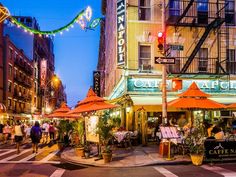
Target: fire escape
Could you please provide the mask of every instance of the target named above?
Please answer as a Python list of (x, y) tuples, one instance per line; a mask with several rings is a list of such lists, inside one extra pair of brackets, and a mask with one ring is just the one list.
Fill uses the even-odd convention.
[[(166, 19), (168, 27), (173, 27), (177, 30), (183, 27), (188, 27), (192, 30), (197, 29), (196, 32), (198, 37), (194, 39), (193, 44), (185, 45), (185, 50), (188, 50), (185, 53), (186, 56), (176, 57), (176, 65), (169, 69), (169, 73), (175, 75), (181, 76), (185, 74), (201, 75), (216, 75), (221, 76), (228, 75), (227, 70), (227, 52), (229, 48), (229, 29), (227, 25), (225, 25), (225, 11), (227, 4), (225, 1), (209, 2), (206, 0), (169, 0), (167, 12), (167, 19)], [(215, 35), (215, 45), (217, 45), (217, 57), (213, 58), (209, 58), (207, 51), (203, 59), (199, 53), (204, 43), (211, 33)]]

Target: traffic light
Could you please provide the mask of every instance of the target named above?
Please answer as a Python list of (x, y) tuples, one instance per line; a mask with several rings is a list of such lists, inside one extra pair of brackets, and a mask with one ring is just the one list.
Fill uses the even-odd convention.
[(158, 40), (158, 48), (160, 52), (164, 52), (164, 39), (165, 41), (164, 33), (162, 32), (158, 32), (158, 36), (157, 34)]

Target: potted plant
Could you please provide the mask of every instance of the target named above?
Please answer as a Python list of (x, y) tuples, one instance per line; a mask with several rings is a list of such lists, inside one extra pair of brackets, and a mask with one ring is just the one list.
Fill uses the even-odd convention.
[(199, 128), (194, 128), (190, 134), (187, 138), (186, 141), (188, 144), (190, 155), (192, 162), (195, 165), (202, 165), (204, 154), (204, 135), (203, 130), (202, 130)]
[(85, 156), (84, 149), (84, 135), (85, 131), (84, 128), (85, 128), (84, 124), (84, 120), (78, 120), (74, 122), (73, 127), (74, 132), (76, 137), (78, 137), (78, 140), (76, 140), (75, 151), (75, 152), (79, 157), (83, 157)]
[(103, 158), (105, 163), (107, 163), (111, 161), (112, 157), (112, 151), (109, 145), (109, 141), (111, 140), (113, 136), (112, 129), (114, 127), (110, 120), (110, 116), (109, 112), (105, 112), (99, 119), (99, 121), (97, 125), (97, 135), (98, 133), (100, 138), (100, 142), (104, 147), (102, 152), (102, 156)]
[(65, 146), (64, 138), (64, 135), (66, 131), (66, 122), (63, 120), (61, 120), (58, 125), (57, 127), (58, 133), (58, 138), (57, 145), (58, 143), (58, 148), (61, 152), (64, 148)]

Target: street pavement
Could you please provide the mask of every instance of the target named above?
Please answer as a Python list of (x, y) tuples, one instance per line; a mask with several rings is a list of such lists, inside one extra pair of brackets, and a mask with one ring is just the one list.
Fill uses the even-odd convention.
[(20, 164), (25, 163), (23, 164), (38, 163), (44, 163), (59, 164), (60, 162), (60, 156), (59, 158), (60, 153), (58, 150), (57, 145), (52, 143), (46, 144), (41, 144), (39, 145), (39, 149), (37, 154), (32, 152), (32, 147), (31, 143), (25, 143), (27, 144), (23, 144), (20, 148), (21, 151), (20, 154), (17, 154), (17, 150), (15, 149), (15, 145), (13, 145), (5, 144), (0, 146), (0, 164), (8, 163), (9, 164)]
[(211, 165), (205, 164), (201, 166), (185, 165), (160, 165), (140, 167), (128, 168), (108, 168), (85, 166), (80, 166), (61, 162), (60, 157), (60, 153), (57, 149), (57, 145), (53, 144), (41, 144), (38, 154), (32, 153), (31, 144), (25, 144), (21, 146), (21, 154), (16, 154), (15, 145), (0, 145), (0, 177), (71, 177), (75, 176), (88, 177), (152, 177), (236, 177), (236, 163), (213, 164)]
[(0, 177), (81, 177), (142, 177), (236, 177), (236, 164), (224, 164), (211, 166), (207, 165), (200, 166), (186, 165), (181, 165), (159, 166), (150, 166), (130, 168), (112, 168), (90, 167), (84, 167), (66, 163), (56, 164), (31, 163), (31, 164), (5, 164), (1, 164), (0, 173)]

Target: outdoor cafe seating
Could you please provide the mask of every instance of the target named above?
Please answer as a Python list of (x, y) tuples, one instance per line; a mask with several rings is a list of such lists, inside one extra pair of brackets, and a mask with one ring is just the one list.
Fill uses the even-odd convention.
[(128, 147), (132, 148), (132, 144), (137, 144), (138, 138), (138, 131), (133, 131), (135, 132), (123, 130), (119, 130), (113, 133), (114, 137), (113, 144), (116, 144), (118, 148), (119, 147), (123, 147), (128, 148)]

